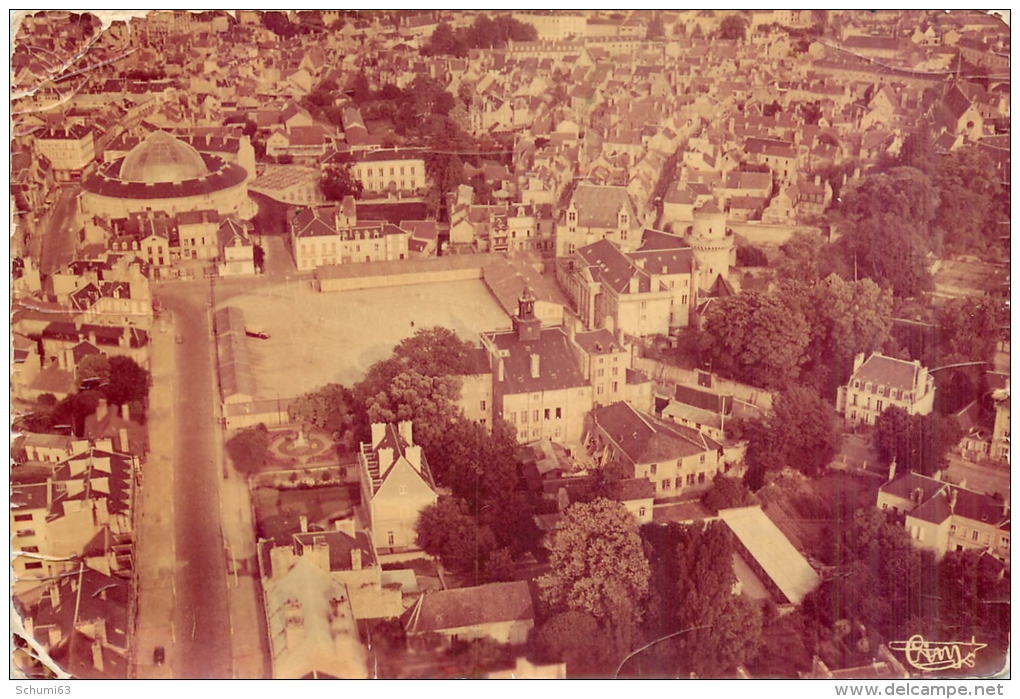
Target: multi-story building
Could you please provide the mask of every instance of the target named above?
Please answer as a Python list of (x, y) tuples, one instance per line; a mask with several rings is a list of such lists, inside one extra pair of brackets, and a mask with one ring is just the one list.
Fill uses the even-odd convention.
[(935, 389), (934, 377), (916, 360), (912, 362), (896, 359), (874, 352), (865, 362), (864, 353), (855, 356), (853, 372), (846, 386), (839, 387), (837, 397), (837, 411), (843, 414), (846, 425), (861, 424), (873, 425), (884, 410), (890, 407), (901, 407), (911, 415), (929, 415), (933, 409)]
[(355, 178), (360, 181), (366, 193), (380, 194), (402, 192), (417, 192), (425, 189), (427, 181), (424, 157), (422, 150), (412, 149), (395, 149), (372, 150), (359, 154), (351, 169)]
[(991, 457), (1003, 461), (1008, 461), (1010, 452), (1010, 398), (1009, 379), (1008, 375), (1005, 379), (1005, 388), (994, 391), (993, 396), (995, 408), (995, 417), (991, 445)]
[(640, 224), (634, 204), (624, 187), (590, 185), (582, 183), (576, 189), (556, 228), (556, 256), (561, 257), (572, 255), (577, 249), (603, 239), (611, 240), (624, 250), (636, 250), (640, 242)]
[(518, 313), (513, 319), (513, 329), (508, 332), (483, 333), (481, 339), (489, 354), (493, 370), (493, 418), (499, 417), (514, 425), (521, 443), (547, 439), (560, 443), (579, 443), (582, 437), (585, 416), (592, 408), (593, 385), (581, 372), (572, 350), (569, 338), (561, 327), (544, 328), (534, 313), (534, 298), (526, 288), (519, 301)]
[(1008, 565), (1010, 561), (1010, 508), (1008, 496), (1002, 500), (913, 472), (895, 479), (895, 463), (890, 469), (890, 480), (880, 487), (877, 499), (877, 507), (901, 518), (915, 547), (934, 550), (940, 560), (949, 551), (979, 550), (986, 551)]
[(347, 197), (338, 207), (307, 208), (296, 215), (290, 222), (291, 247), (298, 270), (312, 270), (321, 266), (378, 261), (388, 261), (406, 259), (409, 255), (409, 232), (385, 221), (357, 221), (354, 197)]
[(645, 478), (654, 483), (656, 499), (689, 495), (709, 488), (715, 475), (723, 469), (722, 445), (699, 432), (661, 419), (639, 410), (625, 402), (619, 402), (596, 408), (592, 413), (590, 449), (593, 457), (601, 466), (614, 461), (624, 468), (626, 477)]
[(45, 132), (35, 140), (36, 151), (51, 162), (55, 177), (59, 181), (79, 180), (95, 159), (95, 145), (93, 128), (75, 124), (65, 129), (52, 129)]
[(371, 427), (371, 443), (361, 443), (359, 454), (362, 517), (375, 549), (381, 555), (418, 550), (415, 525), (420, 511), (437, 502), (438, 494), (427, 460), (420, 446), (414, 444), (411, 421), (403, 421), (397, 424), (374, 423)]
[(624, 400), (644, 411), (651, 411), (653, 400), (651, 382), (644, 374), (632, 368), (632, 348), (629, 343), (620, 340), (605, 328), (586, 332), (574, 332), (574, 323), (568, 319), (567, 326), (572, 346), (582, 374), (590, 380), (593, 390), (593, 405), (601, 406)]

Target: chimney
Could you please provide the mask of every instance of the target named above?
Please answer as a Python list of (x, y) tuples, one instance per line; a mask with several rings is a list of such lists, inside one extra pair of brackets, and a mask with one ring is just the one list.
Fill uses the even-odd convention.
[(890, 482), (894, 480), (897, 466), (896, 462), (894, 458), (890, 464), (889, 468), (889, 472), (888, 481)]
[(639, 277), (635, 274), (630, 278), (629, 283), (629, 293), (634, 294), (638, 293), (639, 289)]
[(539, 378), (540, 374), (540, 356), (537, 354), (530, 354), (530, 367), (531, 377), (535, 379)]
[(1009, 516), (1010, 508), (1010, 498), (1008, 494), (1004, 497), (1003, 506), (1003, 516), (1004, 518)]
[(121, 347), (126, 348), (130, 346), (130, 328), (126, 326), (123, 329), (120, 339), (119, 344)]
[(853, 372), (856, 373), (860, 368), (864, 362), (864, 354), (865, 353), (861, 352), (856, 355), (854, 359)]
[(503, 358), (498, 358), (497, 379), (499, 383), (503, 383), (505, 380), (505, 366)]
[(412, 427), (413, 423), (408, 420), (398, 422), (398, 431), (401, 437), (406, 443), (408, 445), (414, 445)]
[(88, 335), (88, 339), (89, 343), (96, 347), (97, 344), (96, 334), (95, 330), (89, 330)]
[(957, 489), (951, 489), (949, 496), (949, 503), (951, 512), (955, 514), (955, 508), (957, 501)]
[(96, 411), (96, 421), (102, 421), (106, 417), (109, 411), (108, 404), (105, 397), (99, 399)]
[(820, 185), (821, 183), (821, 179), (820, 174), (816, 174), (814, 178), (814, 184), (816, 185)]
[(125, 453), (129, 453), (129, 445), (128, 432), (126, 428), (123, 427), (118, 430), (120, 452)]
[(385, 435), (386, 425), (385, 423), (373, 423), (371, 426), (371, 442), (373, 449), (381, 442)]
[(362, 553), (361, 549), (355, 546), (355, 547), (351, 549), (351, 571), (360, 571), (362, 568)]
[(74, 371), (75, 365), (72, 347), (66, 347), (58, 356), (58, 364), (59, 368), (69, 371)]
[(384, 448), (377, 449), (378, 460), (380, 473), (384, 472), (394, 461), (394, 450), (389, 447)]
[(355, 523), (353, 519), (348, 518), (334, 521), (334, 530), (338, 532), (343, 532), (352, 538), (356, 538)]
[(421, 468), (421, 446), (413, 445), (406, 448), (404, 454), (406, 459), (415, 469), (420, 470)]
[(646, 260), (643, 258), (637, 258), (635, 261), (636, 265), (641, 269), (645, 269)]
[(299, 518), (300, 526), (300, 530), (303, 534), (308, 532), (308, 520), (306, 515), (302, 515)]
[(121, 406), (121, 410), (122, 416), (125, 421), (130, 421), (130, 408), (128, 403), (126, 403)]

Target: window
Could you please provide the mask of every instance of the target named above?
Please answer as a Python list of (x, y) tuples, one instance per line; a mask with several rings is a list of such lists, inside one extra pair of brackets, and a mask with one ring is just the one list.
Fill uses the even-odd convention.
[(539, 420), (539, 410), (535, 409), (537, 410), (533, 410), (532, 414), (533, 422), (538, 422)]
[(698, 474), (698, 482), (699, 484), (703, 484), (705, 482), (706, 474), (702, 472)]
[(33, 514), (23, 514), (19, 515), (14, 515), (14, 522), (21, 522), (32, 521), (33, 518)]
[(509, 420), (510, 424), (516, 424), (516, 412), (511, 411), (509, 414)]
[(618, 392), (618, 382), (614, 381), (613, 383), (612, 381), (612, 392), (614, 393)]
[(883, 410), (883, 401), (879, 399), (876, 403), (876, 410), (880, 412)]
[(690, 486), (694, 485), (695, 481), (695, 475), (693, 474), (688, 474), (686, 477), (686, 486)]
[(700, 457), (700, 463), (703, 464), (705, 463), (705, 454), (701, 454)]
[(405, 485), (400, 485), (399, 488), (399, 494), (402, 495), (406, 495), (407, 493), (407, 486)]
[(395, 540), (393, 531), (388, 531), (387, 538), (389, 547), (390, 546), (394, 546)]
[(485, 411), (486, 409), (486, 402), (485, 400), (481, 400), (480, 403), (480, 410)]
[[(617, 376), (619, 373), (619, 367), (617, 366), (612, 368), (612, 376)], [(617, 358), (615, 356), (614, 358), (614, 363)]]
[(547, 421), (551, 419), (551, 409), (547, 408), (545, 409), (544, 410), (544, 419)]
[(855, 406), (857, 405), (857, 400), (858, 398), (857, 394), (853, 394), (852, 397), (852, 405)]
[(645, 310), (647, 307), (647, 301), (641, 301), (640, 304), (640, 308), (641, 310)]
[(640, 507), (639, 509), (638, 516), (643, 518), (646, 514), (646, 508), (644, 507)]
[(1001, 546), (1009, 549), (1010, 541), (1009, 537), (1001, 537), (1000, 542)]
[(600, 385), (597, 388), (597, 395), (603, 395), (604, 391), (604, 386)]
[[(26, 553), (38, 553), (40, 549), (36, 546), (26, 546), (21, 548), (22, 551)], [(1008, 538), (1006, 541), (1008, 546)]]
[(671, 487), (671, 483), (670, 479), (664, 479), (662, 482), (662, 489), (665, 490), (669, 490)]
[(522, 430), (519, 434), (519, 439), (523, 442), (527, 440), (528, 436), (527, 430)]
[(523, 424), (527, 424), (528, 420), (528, 413), (525, 409), (524, 411), (521, 411), (521, 423)]
[(657, 468), (657, 464), (651, 464), (650, 469), (650, 474), (652, 475), (656, 475)]
[(558, 407), (555, 410), (555, 417), (558, 419), (562, 418), (562, 408)]
[(674, 486), (676, 489), (680, 489), (682, 484), (682, 477), (678, 476), (674, 479)]
[(972, 531), (972, 541), (978, 541), (979, 533), (976, 529)]
[(24, 565), (26, 570), (37, 570), (43, 568), (43, 563), (39, 561), (32, 561), (34, 562), (29, 562)]
[(603, 378), (605, 374), (605, 370), (603, 369), (598, 369), (598, 370), (597, 374), (598, 378)]

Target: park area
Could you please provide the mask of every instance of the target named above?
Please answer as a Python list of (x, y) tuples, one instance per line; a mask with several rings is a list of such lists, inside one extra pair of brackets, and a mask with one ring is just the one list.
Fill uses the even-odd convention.
[(315, 292), (308, 280), (296, 280), (285, 283), (272, 283), (219, 301), (217, 307), (236, 306), (243, 312), (246, 326), (268, 332), (269, 339), (249, 339), (248, 345), (255, 375), (257, 397), (263, 399), (296, 397), (331, 382), (351, 386), (362, 378), (372, 364), (388, 357), (399, 342), (424, 327), (441, 326), (455, 331), (462, 339), (477, 344), (479, 332), (510, 328), (510, 320), (480, 280), (435, 283), (332, 293)]

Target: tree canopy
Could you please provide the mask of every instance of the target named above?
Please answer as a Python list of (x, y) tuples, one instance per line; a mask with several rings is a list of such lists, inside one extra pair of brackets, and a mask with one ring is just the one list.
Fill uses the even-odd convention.
[(292, 421), (302, 422), (316, 426), (329, 432), (349, 450), (355, 447), (359, 413), (354, 394), (344, 386), (330, 383), (319, 389), (300, 396), (288, 408), (288, 413)]
[(360, 180), (356, 179), (351, 171), (351, 164), (334, 162), (326, 165), (323, 171), (320, 181), (320, 188), (325, 199), (329, 201), (340, 201), (349, 195), (359, 199), (363, 191), (363, 185)]
[(549, 541), (551, 571), (538, 579), (541, 599), (555, 611), (575, 611), (589, 614), (612, 635), (616, 651), (622, 655), (630, 648), (643, 615), (642, 602), (648, 591), (650, 570), (637, 531), (637, 522), (622, 503), (598, 499), (590, 503), (575, 503), (566, 509), (559, 529)]
[(911, 297), (933, 288), (927, 255), (931, 252), (938, 253), (940, 246), (933, 223), (936, 213), (937, 193), (928, 177), (915, 168), (902, 167), (869, 176), (843, 196), (842, 209), (843, 222), (840, 227), (845, 233), (841, 240), (849, 264), (859, 275), (869, 277), (881, 285), (891, 289), (896, 296)]
[(456, 404), (460, 396), (461, 380), (452, 376), (427, 376), (413, 370), (398, 373), (385, 389), (367, 399), (365, 406), (368, 419), (372, 423), (410, 420), (414, 422), (415, 440), (426, 452), (430, 452), (458, 417), (459, 409)]
[(104, 389), (105, 396), (110, 402), (119, 405), (138, 402), (143, 404), (148, 395), (150, 382), (150, 373), (142, 367), (132, 358), (124, 356), (117, 356), (109, 358), (109, 383)]
[(726, 16), (719, 25), (718, 34), (719, 38), (725, 40), (743, 40), (746, 36), (747, 24), (747, 20), (740, 15), (736, 14)]
[(609, 641), (593, 616), (584, 612), (566, 611), (554, 615), (545, 622), (536, 628), (534, 650), (539, 662), (548, 663), (566, 663), (570, 678), (600, 676), (610, 674)]
[(802, 313), (793, 311), (777, 296), (758, 292), (750, 292), (717, 300), (710, 305), (705, 315), (705, 329), (699, 341), (702, 350), (712, 358), (712, 368), (743, 382), (771, 389), (782, 388), (796, 379), (806, 358), (804, 352), (810, 338), (808, 325)]
[(267, 463), (269, 456), (270, 435), (266, 426), (261, 423), (254, 427), (241, 430), (227, 441), (225, 445), (226, 450), (236, 470), (241, 473), (255, 473)]
[(883, 463), (896, 462), (900, 473), (913, 471), (930, 476), (948, 465), (948, 453), (962, 438), (963, 434), (955, 418), (936, 414), (924, 415), (909, 415), (905, 409), (898, 407), (889, 407), (876, 419), (872, 437), (874, 447)]
[(484, 567), (497, 547), (497, 540), (490, 527), (481, 524), (463, 499), (442, 495), (436, 503), (420, 511), (416, 527), (419, 544), (426, 553), (438, 557), (444, 566), (453, 572), (470, 577), (480, 584)]

